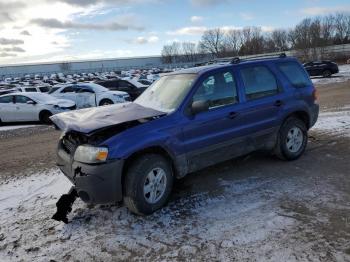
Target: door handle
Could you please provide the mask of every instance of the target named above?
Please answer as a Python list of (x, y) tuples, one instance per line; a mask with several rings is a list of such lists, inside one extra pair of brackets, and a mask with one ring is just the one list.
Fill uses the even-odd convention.
[(240, 113), (235, 112), (231, 112), (228, 114), (228, 118), (231, 119), (233, 119), (237, 117), (239, 114)]
[(275, 100), (274, 106), (279, 107), (283, 105), (283, 102), (281, 100), (277, 100), (276, 102)]

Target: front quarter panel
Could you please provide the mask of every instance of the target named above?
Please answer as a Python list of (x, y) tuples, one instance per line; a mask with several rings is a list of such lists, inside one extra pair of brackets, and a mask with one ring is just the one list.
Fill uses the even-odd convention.
[(163, 116), (165, 117), (155, 120), (154, 120), (130, 129), (114, 136), (102, 143), (103, 144), (108, 146), (110, 151), (109, 156), (110, 159), (126, 159), (134, 153), (152, 147), (160, 147), (167, 151), (173, 158), (177, 158), (180, 155), (184, 154), (183, 147), (181, 146), (182, 136), (181, 128), (178, 127), (177, 122), (174, 116)]

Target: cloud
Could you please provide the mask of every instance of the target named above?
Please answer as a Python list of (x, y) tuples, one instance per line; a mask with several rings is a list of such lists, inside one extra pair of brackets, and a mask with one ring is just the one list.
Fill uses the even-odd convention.
[(275, 30), (275, 27), (269, 26), (261, 26), (261, 30), (264, 32), (271, 32)]
[(250, 13), (242, 12), (239, 14), (242, 19), (248, 21), (253, 20), (254, 18), (254, 16)]
[[(174, 31), (168, 31), (167, 33), (168, 35), (179, 36), (186, 36), (197, 35), (201, 35), (206, 31), (215, 28), (210, 28), (202, 26), (192, 26), (190, 27), (186, 27), (180, 28)], [(226, 32), (230, 30), (241, 30), (242, 28), (243, 27), (231, 26), (220, 26), (222, 27), (218, 27), (223, 31)], [(267, 30), (270, 27), (266, 27)]]
[(0, 52), (13, 52), (20, 53), (24, 53), (25, 51), (24, 49), (20, 47), (15, 46), (13, 47), (0, 48)]
[(87, 23), (81, 23), (70, 21), (63, 22), (53, 18), (48, 19), (38, 18), (36, 19), (32, 19), (29, 23), (34, 24), (45, 28), (60, 29), (75, 29), (94, 30), (98, 30), (121, 31), (132, 30), (143, 31), (144, 27), (140, 26), (130, 25), (133, 23), (127, 24), (125, 24), (117, 22), (103, 23), (99, 24)]
[(12, 53), (2, 52), (0, 52), (0, 57), (16, 57), (17, 55)]
[(190, 0), (191, 3), (195, 6), (211, 6), (216, 5), (223, 4), (229, 1), (227, 0)]
[(23, 30), (20, 34), (26, 36), (31, 36), (31, 35), (27, 30)]
[(193, 16), (190, 18), (191, 22), (195, 23), (199, 23), (203, 21), (205, 19), (201, 16)]
[(314, 16), (321, 15), (323, 15), (331, 13), (342, 12), (342, 13), (347, 12), (347, 13), (350, 12), (350, 6), (335, 6), (333, 7), (312, 7), (301, 9), (300, 11), (302, 14)]
[(0, 45), (19, 45), (24, 44), (24, 41), (19, 39), (12, 39), (4, 38), (0, 38)]
[(13, 21), (13, 20), (9, 14), (8, 12), (0, 12), (0, 23), (4, 23), (8, 22)]
[(167, 34), (170, 35), (179, 35), (177, 36), (185, 35), (200, 35), (204, 33), (208, 28), (203, 26), (189, 26), (191, 27), (186, 27), (180, 28), (174, 31), (168, 31)]
[(140, 36), (135, 39), (130, 41), (131, 40), (127, 40), (128, 43), (141, 44), (153, 44), (158, 42), (159, 41), (159, 37), (155, 36), (146, 37), (142, 36)]
[(75, 6), (86, 7), (86, 6), (99, 5), (105, 4), (116, 5), (132, 5), (141, 4), (149, 2), (155, 2), (158, 0), (57, 0), (55, 1), (60, 2)]

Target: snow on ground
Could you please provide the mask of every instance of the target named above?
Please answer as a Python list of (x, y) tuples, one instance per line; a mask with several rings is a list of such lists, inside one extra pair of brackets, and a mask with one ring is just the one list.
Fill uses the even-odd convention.
[(345, 136), (350, 137), (350, 111), (345, 109), (350, 108), (348, 107), (344, 107), (343, 110), (334, 112), (321, 112), (319, 116), (319, 118), (315, 125), (312, 129), (318, 131), (319, 133), (332, 135)]
[(319, 184), (312, 190), (301, 190), (302, 180), (298, 186), (289, 177), (285, 179), (252, 177), (235, 181), (221, 180), (222, 193), (212, 197), (211, 192), (198, 193), (172, 202), (169, 206), (149, 217), (140, 217), (130, 214), (125, 207), (88, 208), (79, 200), (74, 206), (74, 211), (70, 218), (72, 222), (66, 225), (49, 219), (55, 210), (55, 202), (60, 195), (68, 191), (69, 183), (56, 169), (52, 171), (9, 183), (0, 186), (1, 213), (0, 256), (1, 261), (17, 260), (36, 261), (48, 261), (52, 259), (59, 261), (73, 260), (77, 258), (81, 261), (107, 261), (128, 260), (138, 258), (152, 260), (188, 259), (203, 260), (201, 259), (228, 261), (235, 259), (241, 260), (280, 261), (327, 257), (326, 251), (317, 250), (315, 246), (297, 242), (287, 234), (300, 231), (300, 221), (294, 218), (292, 213), (279, 206), (279, 200), (289, 198), (308, 199), (316, 205), (320, 203), (336, 204), (336, 199), (328, 198), (331, 188)]
[(344, 82), (350, 80), (350, 65), (348, 64), (344, 65), (340, 65), (339, 68), (339, 73), (337, 74), (332, 75), (332, 77), (328, 78), (318, 77), (314, 77), (312, 78), (312, 82), (315, 84), (326, 84)]
[(4, 126), (0, 126), (0, 132), (3, 131), (7, 131), (19, 129), (29, 128), (33, 127), (37, 127), (39, 125), (8, 125)]
[[(338, 205), (343, 196), (326, 181), (308, 177), (298, 178), (296, 165), (296, 176), (272, 176), (261, 171), (261, 175), (232, 179), (220, 179), (216, 191), (200, 190), (173, 199), (168, 206), (148, 217), (141, 217), (130, 214), (125, 207), (108, 206), (100, 207), (88, 207), (78, 199), (69, 218), (71, 222), (67, 225), (49, 219), (55, 211), (55, 204), (60, 195), (67, 192), (70, 186), (69, 181), (56, 169), (25, 178), (3, 182), (0, 186), (0, 261), (50, 261), (117, 261), (134, 259), (156, 261), (176, 260), (265, 261), (327, 261), (331, 260), (346, 261), (350, 257), (338, 250), (342, 244), (328, 245), (321, 236), (310, 240), (313, 235), (321, 235), (317, 231), (322, 225), (331, 223), (331, 219), (324, 214), (319, 214), (321, 206), (331, 209), (344, 208)], [(348, 112), (322, 113), (315, 129), (324, 132), (347, 133), (350, 116)], [(310, 214), (314, 214), (311, 220), (312, 226), (307, 224)], [(224, 172), (236, 172), (230, 169)], [(294, 210), (303, 210), (299, 214)]]

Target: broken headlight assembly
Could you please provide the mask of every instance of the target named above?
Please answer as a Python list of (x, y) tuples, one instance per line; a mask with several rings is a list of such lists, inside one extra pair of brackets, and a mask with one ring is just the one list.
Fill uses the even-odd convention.
[(96, 147), (88, 145), (80, 145), (76, 150), (74, 156), (74, 160), (80, 162), (84, 163), (91, 164), (101, 163), (106, 161), (108, 156), (108, 148), (106, 147)]

